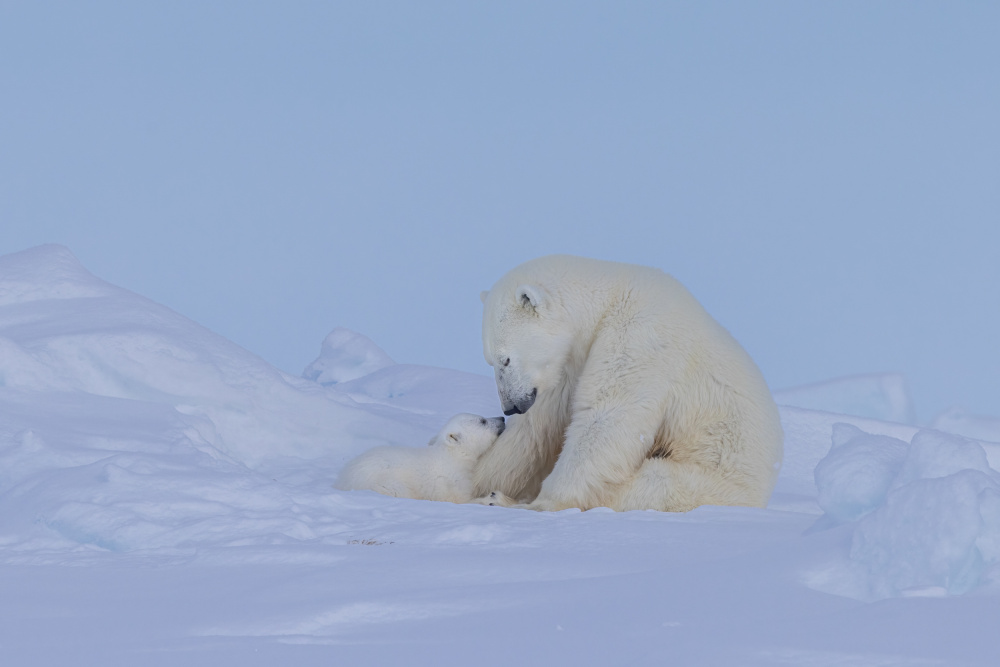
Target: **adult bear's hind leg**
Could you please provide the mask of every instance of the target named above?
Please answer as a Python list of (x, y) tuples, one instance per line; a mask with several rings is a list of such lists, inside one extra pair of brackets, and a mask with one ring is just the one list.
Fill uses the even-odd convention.
[(618, 511), (641, 510), (649, 509), (673, 512), (686, 512), (703, 505), (737, 505), (762, 507), (766, 505), (753, 491), (731, 478), (727, 478), (717, 469), (712, 469), (696, 463), (674, 461), (669, 458), (652, 458), (645, 461), (633, 479), (620, 487), (610, 507)]

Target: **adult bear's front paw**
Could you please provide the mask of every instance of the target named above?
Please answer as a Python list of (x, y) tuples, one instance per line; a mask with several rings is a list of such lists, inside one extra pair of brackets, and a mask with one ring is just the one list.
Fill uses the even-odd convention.
[(547, 511), (554, 512), (579, 507), (575, 504), (570, 502), (560, 502), (552, 499), (542, 498), (538, 498), (530, 503), (516, 506), (522, 508), (537, 511)]

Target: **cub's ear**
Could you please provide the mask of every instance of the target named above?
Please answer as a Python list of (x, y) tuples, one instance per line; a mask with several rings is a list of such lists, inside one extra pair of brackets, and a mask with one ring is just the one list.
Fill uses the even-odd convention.
[(545, 306), (546, 294), (542, 288), (532, 285), (522, 285), (517, 288), (516, 297), (521, 305), (532, 310), (537, 311)]
[(480, 298), (482, 303), (485, 304), (486, 299), (489, 293), (489, 292), (484, 290), (480, 292)]

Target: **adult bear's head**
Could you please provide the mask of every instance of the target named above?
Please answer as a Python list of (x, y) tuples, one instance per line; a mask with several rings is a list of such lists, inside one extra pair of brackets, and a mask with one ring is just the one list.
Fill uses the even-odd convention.
[(501, 404), (505, 415), (525, 413), (537, 399), (558, 386), (563, 377), (566, 362), (572, 348), (576, 325), (565, 308), (559, 291), (555, 290), (551, 281), (547, 284), (532, 270), (534, 262), (530, 262), (508, 273), (490, 291), (480, 294), (484, 304), (483, 331), (484, 358), (494, 369)]

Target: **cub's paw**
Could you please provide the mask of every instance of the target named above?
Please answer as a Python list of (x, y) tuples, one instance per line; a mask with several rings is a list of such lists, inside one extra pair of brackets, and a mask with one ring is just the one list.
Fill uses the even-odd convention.
[(498, 506), (509, 507), (514, 505), (516, 501), (500, 491), (494, 491), (486, 496), (470, 501), (473, 503), (491, 506)]

